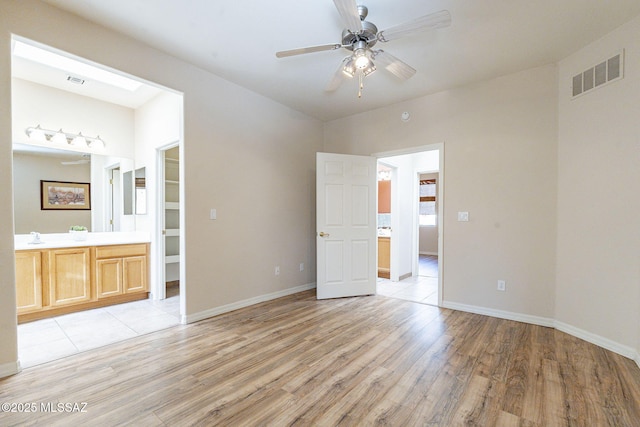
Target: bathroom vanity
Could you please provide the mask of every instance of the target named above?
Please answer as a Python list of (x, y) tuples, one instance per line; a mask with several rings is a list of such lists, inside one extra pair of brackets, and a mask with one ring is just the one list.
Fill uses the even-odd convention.
[(17, 307), (19, 323), (78, 311), (148, 298), (149, 233), (129, 232), (109, 232), (107, 233), (88, 233), (86, 240), (76, 240), (68, 233), (41, 234), (39, 241), (32, 235), (15, 235)]

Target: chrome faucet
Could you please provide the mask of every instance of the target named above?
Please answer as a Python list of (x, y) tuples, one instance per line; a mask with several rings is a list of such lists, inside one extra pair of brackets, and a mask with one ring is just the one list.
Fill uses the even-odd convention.
[(33, 231), (29, 233), (32, 237), (32, 241), (30, 243), (34, 244), (41, 243), (40, 237), (40, 233), (38, 232)]

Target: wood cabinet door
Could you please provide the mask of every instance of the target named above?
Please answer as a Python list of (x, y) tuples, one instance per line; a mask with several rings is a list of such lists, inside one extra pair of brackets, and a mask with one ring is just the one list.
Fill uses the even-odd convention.
[(147, 290), (147, 256), (137, 256), (135, 257), (127, 257), (123, 259), (123, 277), (124, 293), (138, 292)]
[(17, 303), (17, 313), (20, 314), (38, 310), (42, 308), (42, 254), (38, 251), (27, 251), (23, 252), (16, 252), (16, 281)]
[(96, 268), (96, 290), (98, 299), (121, 294), (123, 293), (123, 263), (121, 258), (116, 258), (114, 259), (108, 259), (96, 260), (95, 266)]
[(89, 248), (71, 248), (69, 249), (58, 249), (50, 251), (49, 264), (49, 274), (50, 302), (51, 306), (61, 306), (91, 300), (90, 263), (90, 253)]

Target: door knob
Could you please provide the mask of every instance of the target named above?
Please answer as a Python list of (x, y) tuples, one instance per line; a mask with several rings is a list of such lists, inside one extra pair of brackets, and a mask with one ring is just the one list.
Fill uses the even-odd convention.
[(321, 237), (328, 237), (331, 235), (328, 233), (320, 232), (319, 235)]

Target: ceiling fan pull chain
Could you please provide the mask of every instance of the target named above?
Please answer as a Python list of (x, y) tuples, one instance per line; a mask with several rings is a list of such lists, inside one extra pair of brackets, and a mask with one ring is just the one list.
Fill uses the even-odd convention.
[(359, 85), (358, 98), (361, 98), (362, 94), (363, 86), (363, 74), (362, 72), (358, 72), (359, 80)]

